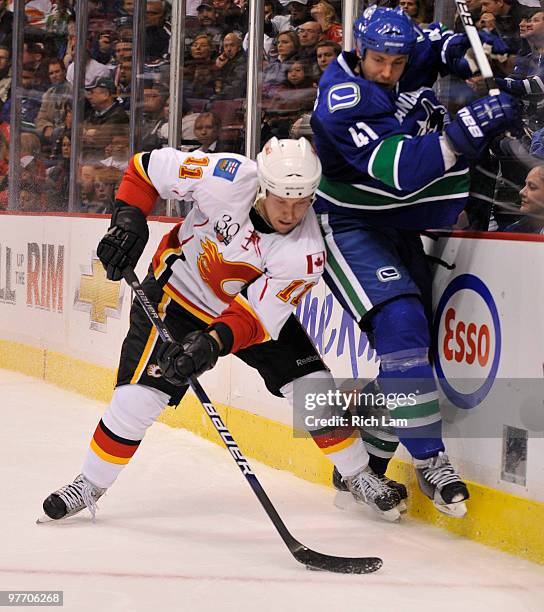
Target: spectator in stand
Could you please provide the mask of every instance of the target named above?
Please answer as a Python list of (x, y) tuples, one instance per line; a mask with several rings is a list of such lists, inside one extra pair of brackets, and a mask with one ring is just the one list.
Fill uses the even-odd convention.
[[(34, 130), (36, 126), (35, 123), (41, 104), (42, 93), (34, 88), (35, 70), (33, 64), (24, 64), (22, 68), (21, 77), (21, 118), (23, 130)], [(4, 122), (9, 123), (11, 110), (12, 98), (9, 98), (3, 106), (0, 116), (0, 122)]]
[(133, 44), (131, 39), (122, 37), (114, 45), (114, 63), (119, 66), (123, 60), (132, 60), (132, 54)]
[(295, 30), (304, 23), (310, 20), (311, 16), (307, 0), (290, 1), (286, 6), (287, 6), (288, 15), (277, 15), (272, 20), (276, 29), (279, 33), (292, 30)]
[(94, 201), (94, 185), (95, 167), (91, 164), (85, 164), (79, 167), (79, 190), (81, 211), (87, 212), (89, 205)]
[[(40, 206), (35, 194), (29, 190), (22, 188), (19, 192), (18, 204), (17, 208), (18, 212), (25, 212), (29, 213), (36, 212), (41, 212), (44, 210), (40, 208)], [(24, 172), (24, 167), (22, 163), (22, 172)]]
[(13, 21), (13, 13), (7, 9), (8, 0), (0, 0), (0, 44), (7, 47), (11, 50), (12, 43)]
[[(491, 34), (498, 35), (496, 28), (496, 21), (495, 17), (492, 13), (482, 12), (480, 17), (476, 23), (476, 27), (480, 30)], [(520, 28), (521, 30), (521, 23)]]
[[(90, 55), (92, 44), (92, 39), (88, 37), (87, 44), (87, 58), (85, 70), (85, 77), (84, 81), (86, 89), (93, 84), (97, 79), (102, 78), (110, 79), (110, 69), (105, 65), (93, 59)], [(73, 60), (67, 68), (66, 79), (73, 88), (74, 74), (74, 63)]]
[(519, 34), (521, 42), (520, 48), (518, 52), (518, 58), (527, 55), (533, 50), (530, 42), (531, 28), (531, 20), (533, 15), (541, 11), (541, 8), (524, 7), (519, 26)]
[(194, 129), (195, 122), (199, 115), (198, 113), (193, 112), (192, 108), (188, 101), (184, 99), (182, 102), (182, 141), (193, 141), (196, 139)]
[(34, 73), (33, 87), (36, 89), (44, 92), (49, 86), (47, 60), (45, 59), (44, 44), (40, 42), (32, 40), (23, 42), (23, 55), (22, 59), (23, 65), (31, 66)]
[(312, 18), (321, 26), (322, 33), (320, 39), (321, 40), (333, 41), (341, 45), (343, 38), (342, 26), (339, 22), (334, 7), (324, 0), (322, 0), (310, 8)]
[(218, 22), (217, 13), (210, 0), (209, 2), (203, 2), (197, 6), (197, 24), (193, 27), (187, 28), (185, 39), (186, 43), (191, 45), (198, 36), (206, 33), (214, 47), (218, 48), (225, 33), (225, 27)]
[(544, 48), (544, 11), (537, 11), (531, 18), (527, 25), (526, 34), (526, 40), (532, 49), (529, 54), (517, 58), (513, 71), (507, 79), (497, 78), (497, 84), (501, 89), (522, 99), (526, 106), (525, 119), (530, 128), (534, 131), (544, 125), (544, 116), (539, 104), (544, 98), (544, 85), (542, 79), (544, 75), (544, 64), (543, 60)]
[(128, 58), (129, 59), (123, 59), (115, 72), (114, 81), (116, 88), (117, 95), (122, 101), (122, 106), (126, 111), (130, 111), (131, 83), (132, 59)]
[(87, 204), (87, 212), (98, 214), (111, 214), (113, 211), (115, 189), (120, 183), (123, 174), (118, 168), (99, 166), (94, 168), (93, 189), (93, 198)]
[(111, 138), (108, 149), (110, 153), (109, 157), (99, 161), (101, 166), (116, 168), (116, 169), (124, 172), (128, 167), (129, 155), (129, 129), (128, 125), (115, 125), (110, 128), (112, 129)]
[(212, 56), (212, 40), (208, 34), (198, 34), (191, 45), (190, 53), (191, 57), (184, 65), (184, 83), (185, 95), (190, 98), (201, 98), (210, 99), (214, 94), (214, 76)]
[(215, 74), (212, 65), (204, 64), (204, 65), (195, 65), (191, 79), (184, 80), (184, 95), (191, 99), (209, 100), (215, 96)]
[(115, 85), (111, 79), (99, 78), (86, 88), (86, 96), (91, 108), (87, 115), (83, 124), (83, 157), (85, 162), (96, 162), (104, 158), (104, 149), (110, 141), (110, 130), (100, 128), (106, 125), (125, 125), (129, 123), (129, 118), (121, 103), (115, 96)]
[[(277, 58), (277, 50), (274, 45), (276, 36), (278, 32), (274, 23), (273, 20), (278, 14), (278, 6), (275, 0), (266, 0), (264, 4), (264, 21), (263, 44), (263, 58), (267, 63)], [(246, 33), (243, 39), (243, 49), (246, 54), (248, 53), (249, 43), (249, 32), (246, 31)]]
[(164, 114), (164, 108), (169, 95), (168, 89), (159, 82), (151, 82), (144, 85), (142, 121), (142, 144), (140, 148), (146, 151), (150, 151), (154, 149), (161, 148), (165, 143), (161, 136), (161, 128), (167, 121)]
[(288, 64), (285, 84), (280, 89), (280, 98), (281, 92), (285, 92), (285, 97), (290, 99), (292, 104), (299, 112), (312, 110), (317, 92), (317, 88), (312, 76), (312, 67), (305, 60), (294, 59)]
[(76, 26), (75, 19), (73, 19), (68, 22), (67, 27), (67, 39), (65, 48), (63, 53), (61, 57), (66, 68), (73, 62), (75, 57), (76, 37)]
[(199, 151), (212, 153), (223, 152), (225, 149), (219, 139), (219, 135), (221, 128), (221, 121), (219, 117), (212, 112), (204, 112), (199, 115), (196, 120), (194, 126), (195, 139), (200, 143), (200, 146), (194, 149)]
[(122, 16), (132, 16), (134, 12), (134, 0), (122, 0), (120, 9), (118, 9), (118, 13)]
[(92, 45), (91, 57), (97, 61), (105, 65), (110, 64), (114, 55), (114, 37), (112, 32), (108, 31), (103, 31), (98, 34)]
[(262, 75), (263, 91), (263, 97), (273, 95), (274, 88), (285, 82), (287, 67), (286, 62), (297, 55), (300, 49), (300, 43), (297, 33), (293, 31), (288, 31), (278, 34), (276, 38), (277, 58), (269, 63), (265, 68)]
[(320, 24), (314, 21), (308, 21), (300, 26), (297, 30), (300, 43), (300, 48), (295, 58), (305, 61), (311, 68), (313, 78), (317, 81), (321, 75), (317, 63), (317, 58), (316, 47), (320, 40), (322, 34), (322, 30)]
[(507, 45), (511, 53), (516, 53), (520, 50), (521, 40), (519, 34), (519, 25), (522, 15), (520, 6), (517, 0), (481, 0), (481, 12), (491, 13), (495, 16), (497, 32)]
[(115, 124), (128, 124), (128, 116), (115, 96), (116, 90), (115, 85), (111, 79), (102, 77), (101, 76), (85, 87), (86, 95), (91, 107), (91, 112), (87, 113), (85, 122), (91, 125), (100, 125), (108, 123)]
[(60, 149), (57, 163), (46, 171), (46, 188), (48, 203), (47, 207), (49, 211), (55, 211), (60, 212), (68, 210), (69, 196), (70, 158), (71, 150), (71, 136), (69, 131), (65, 131), (60, 138)]
[[(28, 192), (31, 197), (30, 201), (23, 209), (29, 211), (44, 211), (47, 207), (47, 198), (45, 180), (45, 166), (42, 159), (40, 142), (38, 137), (35, 133), (21, 133), (21, 139), (20, 143), (21, 147), (20, 156), (21, 169), (20, 176), (20, 190)], [(18, 208), (21, 209), (21, 201)]]
[(65, 116), (65, 102), (72, 97), (71, 89), (66, 80), (66, 71), (62, 60), (56, 58), (48, 61), (48, 68), (49, 80), (52, 86), (44, 93), (39, 111), (36, 120), (36, 128), (47, 144), (50, 144), (54, 129), (60, 127), (64, 124)]
[(421, 27), (425, 27), (428, 25), (426, 8), (425, 7), (420, 0), (399, 0), (398, 6), (416, 23)]
[(148, 0), (146, 6), (145, 50), (145, 63), (151, 63), (161, 59), (167, 59), (169, 56), (170, 34), (170, 27), (166, 19), (166, 6), (164, 0)]
[(72, 100), (66, 98), (62, 112), (64, 119), (63, 123), (58, 127), (54, 129), (51, 138), (51, 155), (53, 159), (59, 158), (62, 145), (62, 139), (65, 133), (70, 133), (72, 125)]
[(228, 33), (223, 40), (223, 48), (222, 53), (215, 59), (215, 78), (214, 89), (216, 98), (227, 99), (244, 98), (246, 94), (247, 62), (245, 55), (242, 49), (242, 41), (238, 34), (234, 33)]
[(265, 112), (265, 120), (273, 135), (279, 138), (288, 138), (291, 127), (296, 118), (303, 112), (312, 111), (317, 93), (317, 89), (313, 79), (312, 68), (306, 61), (294, 59), (288, 62), (285, 82), (277, 89), (274, 97), (262, 105)]
[(337, 43), (329, 40), (325, 40), (318, 43), (316, 47), (317, 65), (321, 76), (328, 65), (342, 53), (342, 47)]
[(212, 0), (212, 4), (216, 12), (218, 23), (222, 24), (231, 32), (236, 32), (240, 35), (244, 30), (242, 12), (241, 8), (232, 0)]
[(540, 234), (544, 234), (544, 165), (538, 165), (530, 170), (525, 181), (525, 185), (520, 192), (521, 203), (520, 212), (523, 215), (521, 219), (507, 227), (504, 231), (509, 232), (514, 232)]
[(7, 100), (9, 99), (11, 87), (11, 49), (0, 44), (0, 113)]

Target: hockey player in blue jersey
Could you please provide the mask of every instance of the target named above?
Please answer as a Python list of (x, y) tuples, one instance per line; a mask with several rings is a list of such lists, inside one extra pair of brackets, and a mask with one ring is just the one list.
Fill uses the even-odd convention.
[[(315, 144), (324, 169), (316, 203), (328, 251), (325, 279), (335, 296), (368, 335), (381, 360), (377, 384), (382, 394), (416, 398), (410, 405), (398, 405), (390, 415), (407, 423), (395, 431), (413, 458), (420, 487), (440, 511), (459, 518), (465, 515), (468, 490), (448, 459), (442, 439), (438, 394), (429, 357), (432, 276), (420, 240), (420, 230), (452, 225), (466, 203), (469, 189), (468, 158), (477, 158), (485, 150), (490, 140), (517, 121), (517, 109), (508, 95), (488, 96), (461, 109), (452, 121), (429, 87), (438, 74), (438, 62), (424, 61), (424, 54), (435, 55), (430, 41), (424, 41), (408, 17), (396, 10), (380, 8), (358, 20), (354, 26), (356, 52), (343, 52), (326, 70), (320, 81), (317, 100), (311, 122)], [(378, 476), (385, 472), (391, 448), (387, 437), (371, 431), (364, 435), (374, 441), (370, 467)]]

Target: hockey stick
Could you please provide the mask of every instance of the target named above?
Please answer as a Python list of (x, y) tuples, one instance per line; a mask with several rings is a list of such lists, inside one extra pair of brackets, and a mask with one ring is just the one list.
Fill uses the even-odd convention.
[(500, 91), (496, 84), (490, 64), (484, 50), (482, 42), (479, 37), (477, 29), (467, 5), (466, 0), (455, 0), (458, 12), (475, 56), (476, 62), (484, 79), (490, 95), (499, 95)]
[[(196, 377), (192, 376), (189, 380), (190, 385), (226, 446), (235, 461), (294, 558), (309, 569), (352, 574), (362, 574), (374, 572), (380, 568), (383, 563), (382, 559), (375, 557), (347, 558), (327, 555), (311, 550), (296, 540), (288, 530), (235, 441), (200, 384)], [(163, 341), (175, 341), (143, 290), (133, 269), (128, 266), (123, 273), (125, 280), (131, 287), (138, 301)]]

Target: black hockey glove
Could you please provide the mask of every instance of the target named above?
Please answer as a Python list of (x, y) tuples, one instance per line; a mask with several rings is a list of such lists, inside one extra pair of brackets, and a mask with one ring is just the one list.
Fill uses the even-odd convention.
[(195, 331), (186, 335), (182, 342), (165, 342), (159, 349), (157, 355), (157, 362), (162, 371), (162, 376), (169, 382), (178, 386), (185, 385), (191, 375), (199, 376), (204, 372), (214, 367), (218, 359), (220, 351), (218, 342), (208, 332)]
[(476, 159), (482, 155), (492, 139), (512, 127), (516, 127), (520, 120), (521, 109), (519, 103), (507, 93), (501, 93), (497, 96), (486, 96), (471, 103), (458, 111), (452, 122), (445, 127), (445, 133), (456, 152), (464, 155), (470, 159)]
[(97, 255), (106, 270), (106, 275), (109, 280), (117, 281), (123, 278), (123, 270), (128, 266), (134, 268), (142, 253), (149, 237), (149, 232), (146, 219), (142, 211), (119, 200), (116, 200), (109, 230), (99, 243), (97, 249)]

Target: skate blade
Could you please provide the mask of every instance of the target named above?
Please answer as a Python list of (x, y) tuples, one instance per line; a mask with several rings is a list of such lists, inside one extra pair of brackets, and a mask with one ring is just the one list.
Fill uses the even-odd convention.
[(49, 517), (45, 514), (43, 514), (36, 519), (36, 524), (43, 524), (51, 522), (52, 522), (56, 519), (53, 519)]
[(345, 511), (351, 508), (362, 506), (371, 508), (374, 513), (387, 522), (399, 522), (401, 518), (401, 512), (400, 508), (403, 503), (405, 507), (404, 501), (393, 508), (386, 511), (380, 510), (377, 506), (357, 501), (350, 492), (337, 491), (336, 495), (333, 501), (334, 505), (338, 508)]
[(344, 511), (351, 507), (354, 502), (353, 497), (349, 492), (341, 491), (337, 491), (335, 497), (333, 501), (334, 506)]
[(434, 506), (442, 513), (448, 516), (455, 518), (463, 518), (467, 512), (467, 508), (465, 502), (461, 501), (462, 502), (451, 503), (453, 504), (444, 504), (434, 503)]

